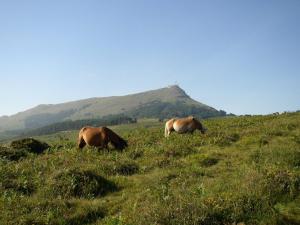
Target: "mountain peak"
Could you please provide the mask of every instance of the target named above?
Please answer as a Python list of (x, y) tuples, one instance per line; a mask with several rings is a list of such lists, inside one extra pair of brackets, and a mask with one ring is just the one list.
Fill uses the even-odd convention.
[(178, 86), (180, 85), (168, 85), (167, 88), (173, 89), (177, 89), (184, 90)]
[(178, 85), (170, 85), (166, 87), (171, 90), (171, 92), (177, 96), (178, 97), (189, 97), (191, 96), (187, 95), (185, 91)]
[(29, 129), (41, 127), (53, 123), (55, 123), (67, 120), (77, 120), (101, 118), (108, 115), (119, 115), (117, 114), (127, 115), (138, 118), (167, 118), (177, 116), (184, 116), (192, 114), (204, 118), (215, 116), (221, 116), (222, 113), (211, 107), (202, 103), (196, 101), (189, 97), (183, 89), (177, 85), (171, 85), (166, 87), (154, 90), (122, 96), (117, 96), (98, 98), (92, 98), (69, 102), (51, 105), (52, 104), (44, 104), (8, 117), (0, 117), (0, 131), (19, 129)]

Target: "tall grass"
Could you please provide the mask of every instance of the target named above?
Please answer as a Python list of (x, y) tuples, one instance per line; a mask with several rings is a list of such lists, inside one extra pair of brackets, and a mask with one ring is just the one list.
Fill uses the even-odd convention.
[(109, 151), (87, 148), (80, 150), (76, 148), (76, 136), (74, 132), (54, 134), (37, 138), (47, 142), (51, 147), (40, 154), (30, 153), (14, 158), (8, 146), (0, 153), (0, 224), (162, 224), (210, 224), (299, 224), (300, 174), (300, 113), (292, 113), (278, 116), (251, 116), (207, 120), (203, 121), (209, 132), (203, 136), (199, 132), (184, 135), (172, 134), (168, 139), (163, 137), (163, 124), (145, 127), (140, 124), (119, 126), (111, 128), (128, 140), (129, 147), (122, 152), (111, 149)]

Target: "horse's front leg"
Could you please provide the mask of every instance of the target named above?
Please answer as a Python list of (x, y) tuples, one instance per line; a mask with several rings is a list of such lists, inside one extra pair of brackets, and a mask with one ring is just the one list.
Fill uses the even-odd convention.
[(104, 140), (102, 140), (101, 143), (101, 148), (106, 149), (108, 149), (108, 141)]
[(101, 144), (101, 145), (97, 147), (98, 151), (98, 152), (103, 151), (107, 151), (108, 153), (108, 146), (104, 144)]
[(78, 141), (77, 145), (79, 149), (82, 149), (86, 144), (86, 143), (82, 137), (81, 136), (78, 140)]

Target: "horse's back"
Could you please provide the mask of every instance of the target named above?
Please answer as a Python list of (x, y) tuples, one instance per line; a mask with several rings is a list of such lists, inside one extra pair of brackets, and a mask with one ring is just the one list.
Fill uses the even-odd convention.
[(189, 116), (191, 117), (182, 118), (178, 119), (174, 122), (173, 127), (175, 131), (180, 133), (181, 132), (185, 133), (184, 132), (192, 131), (196, 128), (195, 127), (194, 117), (193, 117)]
[(127, 141), (122, 138), (110, 129), (106, 127), (84, 127), (80, 130), (79, 135), (79, 144), (82, 143), (82, 138), (86, 144), (90, 146), (94, 146), (97, 147), (101, 146), (103, 148), (107, 148), (108, 146), (107, 145), (109, 141), (115, 148), (122, 149), (126, 147), (127, 147)]
[(80, 130), (80, 134), (78, 135), (82, 136), (86, 143), (91, 146), (97, 146), (101, 145), (101, 141), (103, 134), (102, 135), (103, 131), (101, 128), (95, 127), (84, 127)]
[(100, 131), (101, 130), (97, 127), (93, 127), (85, 126), (87, 127), (83, 127), (80, 131), (79, 134), (86, 135), (86, 134), (90, 134), (99, 133)]
[(176, 120), (176, 118), (173, 118), (169, 120), (165, 123), (165, 127), (169, 129), (169, 130), (172, 129), (173, 125)]

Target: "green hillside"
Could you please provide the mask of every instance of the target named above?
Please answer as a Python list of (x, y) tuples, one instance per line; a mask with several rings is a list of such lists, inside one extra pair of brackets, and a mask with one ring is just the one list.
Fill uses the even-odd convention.
[(107, 126), (123, 124), (136, 123), (137, 121), (136, 119), (124, 115), (116, 114), (114, 115), (105, 116), (100, 119), (94, 119), (72, 120), (68, 120), (60, 122), (50, 124), (42, 127), (31, 129), (24, 129), (1, 132), (0, 133), (0, 142), (4, 142), (8, 140), (25, 137), (29, 137), (37, 135), (44, 135), (56, 133), (61, 131), (78, 130), (85, 126), (93, 126), (98, 127), (103, 126)]
[(103, 224), (116, 225), (154, 224), (167, 225), (171, 224), (182, 225), (198, 224), (202, 225), (225, 224), (267, 224), (271, 225), (300, 224), (300, 112), (281, 115), (255, 116), (245, 116), (229, 118), (209, 119), (202, 121), (209, 131), (204, 136), (199, 132), (189, 135), (172, 134), (168, 139), (164, 138), (163, 131), (164, 123), (149, 120), (139, 123), (110, 127), (128, 141), (129, 146), (122, 153), (112, 149), (108, 151), (91, 148), (76, 149), (76, 132), (64, 132), (35, 138), (47, 142), (51, 147), (42, 153), (37, 154), (20, 147), (12, 149), (7, 142), (7, 148), (0, 147), (0, 224)]
[(170, 86), (170, 87), (134, 94), (123, 96), (118, 96), (98, 98), (94, 98), (52, 105), (41, 105), (23, 112), (18, 113), (12, 116), (8, 116), (0, 117), (0, 131), (40, 128), (47, 125), (68, 120), (98, 119), (108, 115), (122, 114), (128, 116), (140, 118), (168, 118), (174, 116), (184, 116), (193, 114), (199, 117), (204, 118), (227, 115), (224, 111), (218, 111), (215, 109), (192, 99), (178, 86)]

